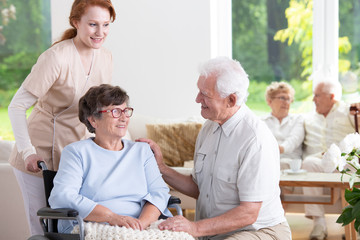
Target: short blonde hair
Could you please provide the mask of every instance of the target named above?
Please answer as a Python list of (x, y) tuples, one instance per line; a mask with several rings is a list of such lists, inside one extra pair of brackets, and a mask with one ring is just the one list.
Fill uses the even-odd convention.
[(265, 96), (267, 100), (274, 98), (277, 94), (281, 93), (285, 93), (290, 94), (291, 99), (293, 99), (295, 94), (295, 91), (293, 87), (289, 84), (285, 82), (273, 82), (266, 88), (266, 92)]

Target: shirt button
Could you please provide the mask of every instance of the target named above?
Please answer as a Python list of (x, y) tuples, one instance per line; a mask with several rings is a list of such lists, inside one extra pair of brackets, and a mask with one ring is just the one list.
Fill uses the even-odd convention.
[(208, 194), (206, 196), (208, 199)]

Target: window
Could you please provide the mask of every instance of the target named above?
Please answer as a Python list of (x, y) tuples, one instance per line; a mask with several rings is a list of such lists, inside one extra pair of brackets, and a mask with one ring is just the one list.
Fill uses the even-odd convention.
[[(311, 70), (311, 62), (307, 61), (311, 58), (312, 48), (312, 37), (308, 35), (312, 33), (312, 18), (311, 5), (305, 2), (298, 4), (288, 0), (272, 0), (240, 1), (232, 0), (232, 9), (233, 17), (232, 21), (233, 31), (233, 58), (239, 60), (249, 75), (250, 81), (248, 104), (252, 109), (262, 112), (269, 112), (270, 108), (266, 105), (265, 96), (265, 89), (267, 85), (273, 81), (285, 81), (290, 83), (296, 90), (296, 101), (293, 105), (298, 109), (303, 107), (303, 102), (308, 99), (311, 94), (311, 84), (306, 80)], [(294, 22), (296, 16), (298, 22)], [(295, 34), (297, 38), (292, 40)]]
[(295, 112), (305, 112), (312, 109), (312, 82), (322, 80), (340, 81), (344, 89), (344, 100), (354, 102), (358, 96), (358, 77), (360, 73), (359, 57), (360, 49), (360, 31), (357, 26), (360, 22), (360, 5), (358, 0), (347, 1), (329, 0), (255, 0), (250, 2), (232, 0), (233, 57), (241, 62), (250, 77), (250, 83), (248, 105), (253, 109), (262, 113), (270, 111), (265, 102), (264, 94), (266, 86), (273, 81), (287, 81), (296, 89), (295, 101), (291, 108)]
[(359, 87), (360, 67), (360, 30), (358, 26), (360, 25), (360, 2), (357, 0), (350, 0), (348, 1), (339, 1), (339, 25), (340, 23), (339, 33), (340, 37), (345, 36), (339, 41), (347, 41), (348, 43), (347, 48), (339, 55), (343, 60), (343, 66), (343, 71), (340, 75), (340, 81), (343, 86), (343, 96), (344, 100), (349, 102), (360, 101), (360, 99), (358, 91)]
[(0, 118), (1, 122), (0, 131), (0, 139), (13, 140), (10, 123), (7, 114), (7, 107), (15, 92), (29, 73), (32, 67), (41, 53), (50, 46), (51, 42), (50, 0), (33, 0), (29, 1), (17, 0), (2, 0), (0, 3)]

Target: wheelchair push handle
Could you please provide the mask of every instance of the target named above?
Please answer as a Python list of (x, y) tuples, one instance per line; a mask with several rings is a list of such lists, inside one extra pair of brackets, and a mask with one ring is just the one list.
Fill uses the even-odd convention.
[(351, 106), (350, 109), (350, 111), (356, 111), (356, 113), (359, 113), (359, 109), (355, 106)]
[(40, 169), (44, 170), (48, 170), (48, 169), (44, 161), (38, 161), (37, 164)]
[(357, 114), (359, 114), (359, 112), (360, 108), (359, 110), (356, 106), (350, 106), (350, 111), (355, 111), (354, 119), (355, 125), (355, 129), (357, 133), (359, 133), (358, 124)]

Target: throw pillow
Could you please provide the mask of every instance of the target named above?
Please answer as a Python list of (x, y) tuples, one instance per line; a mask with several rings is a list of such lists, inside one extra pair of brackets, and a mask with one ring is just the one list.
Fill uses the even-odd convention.
[(172, 166), (183, 166), (185, 161), (192, 160), (195, 148), (195, 144), (197, 136), (202, 126), (201, 123), (192, 122), (190, 123), (184, 123), (162, 124), (150, 124), (146, 125), (147, 131), (147, 137), (151, 139), (157, 143), (160, 147), (162, 152), (164, 161), (167, 165)]

